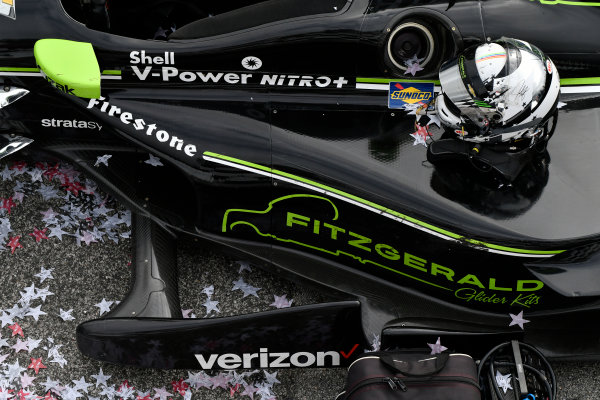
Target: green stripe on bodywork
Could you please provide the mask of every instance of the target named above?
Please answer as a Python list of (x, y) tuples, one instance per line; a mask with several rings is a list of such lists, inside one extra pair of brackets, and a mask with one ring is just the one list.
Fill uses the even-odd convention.
[(566, 250), (550, 250), (546, 251), (542, 250), (534, 250), (520, 249), (502, 246), (480, 241), (473, 239), (469, 239), (465, 238), (464, 240), (472, 244), (484, 246), (493, 249), (505, 251), (525, 254), (540, 255), (551, 255), (560, 254)]
[(24, 68), (6, 67), (0, 67), (0, 72), (39, 72), (39, 69), (37, 68)]
[(532, 1), (538, 1), (542, 4), (547, 5), (560, 5), (581, 6), (591, 6), (600, 7), (600, 2), (592, 2), (580, 1), (558, 0), (529, 0)]
[(383, 84), (392, 82), (411, 83), (432, 83), (436, 85), (440, 85), (440, 82), (436, 80), (414, 80), (398, 79), (376, 78), (356, 78), (356, 83), (376, 83)]
[[(404, 80), (398, 79), (376, 78), (356, 78), (356, 83), (365, 83), (384, 84), (392, 82), (411, 83), (432, 83), (439, 86), (441, 81), (435, 80)], [(565, 78), (560, 80), (561, 86), (588, 85), (595, 84), (600, 84), (600, 77), (585, 77), (581, 78)]]
[[(39, 68), (26, 68), (4, 67), (0, 67), (0, 72), (40, 72)], [(103, 72), (102, 70), (102, 75), (112, 75), (119, 76), (123, 73), (119, 70), (104, 70)]]
[(579, 85), (583, 85), (600, 84), (600, 77), (588, 77), (586, 78), (565, 78), (560, 80), (561, 87), (562, 86)]
[(419, 226), (444, 235), (457, 240), (480, 246), (502, 251), (520, 254), (543, 255), (549, 255), (560, 254), (566, 250), (531, 250), (508, 247), (467, 238), (463, 236), (403, 214), (367, 200), (340, 190), (334, 188), (305, 178), (250, 162), (207, 151), (203, 155), (210, 157), (216, 158), (256, 169), (311, 185), (338, 195), (345, 198), (373, 208), (412, 223)]

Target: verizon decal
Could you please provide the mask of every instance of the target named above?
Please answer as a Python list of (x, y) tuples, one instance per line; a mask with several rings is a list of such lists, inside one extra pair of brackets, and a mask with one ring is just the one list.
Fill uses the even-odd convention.
[(340, 354), (345, 358), (349, 358), (350, 356), (358, 346), (357, 343), (348, 354), (336, 351), (306, 352), (298, 352), (294, 353), (284, 352), (278, 352), (270, 353), (268, 348), (260, 348), (259, 353), (248, 353), (236, 354), (232, 353), (203, 355), (204, 354), (195, 354), (201, 368), (205, 370), (218, 369), (230, 370), (240, 368), (248, 369), (251, 368), (283, 368), (298, 367), (302, 368), (309, 367), (333, 367), (340, 366)]

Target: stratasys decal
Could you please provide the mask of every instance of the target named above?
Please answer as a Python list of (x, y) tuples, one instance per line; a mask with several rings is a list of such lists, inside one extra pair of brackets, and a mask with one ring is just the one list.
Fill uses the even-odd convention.
[(228, 156), (207, 151), (202, 154), (205, 160), (266, 176), (302, 187), (336, 198), (406, 225), (443, 239), (460, 243), (482, 250), (495, 253), (519, 257), (547, 258), (563, 252), (566, 250), (537, 250), (516, 248), (494, 244), (466, 237), (441, 228), (378, 204), (324, 184), (282, 171)]
[(103, 96), (98, 99), (90, 99), (87, 107), (88, 109), (95, 108), (111, 117), (117, 118), (125, 125), (131, 125), (134, 129), (142, 134), (153, 137), (157, 142), (181, 152), (189, 157), (195, 157), (197, 150), (196, 144), (185, 143), (184, 140), (170, 134), (165, 130), (159, 129), (155, 123), (147, 123), (143, 118), (136, 118), (131, 112), (123, 111), (120, 107), (110, 104)]
[[(522, 279), (511, 281), (505, 279), (501, 281), (492, 277), (481, 279), (481, 272), (475, 273), (458, 274), (454, 269), (401, 250), (388, 243), (378, 243), (368, 236), (354, 231), (341, 224), (339, 210), (332, 200), (322, 196), (305, 194), (296, 194), (281, 197), (271, 201), (265, 210), (229, 209), (224, 213), (221, 232), (225, 233), (239, 226), (248, 226), (260, 236), (285, 243), (289, 243), (337, 257), (346, 256), (364, 265), (372, 265), (437, 288), (455, 292), (456, 298), (469, 302), (481, 302), (529, 307), (540, 302), (541, 297), (535, 293), (544, 287), (544, 283), (538, 280)], [(289, 200), (300, 199), (304, 200), (303, 207), (309, 201), (322, 203), (324, 212), (317, 217), (307, 215), (289, 207)], [(303, 237), (302, 241), (265, 232), (265, 228), (260, 227), (262, 216), (280, 213), (280, 218), (271, 217), (266, 221), (285, 220), (285, 226), (271, 227), (286, 236)], [(318, 205), (314, 204), (307, 208), (312, 210), (317, 209)], [(490, 297), (485, 290), (494, 291)], [(307, 243), (312, 240), (317, 244)], [(332, 216), (324, 218), (325, 214)]]
[[(434, 90), (436, 93), (441, 91), (439, 80), (403, 80), (384, 78), (356, 78), (355, 89), (385, 91), (389, 91), (389, 84), (392, 82), (398, 82), (408, 84), (417, 84), (432, 83), (435, 85)], [(593, 93), (600, 93), (600, 77), (585, 77), (583, 78), (564, 78), (560, 80), (561, 87), (560, 89), (562, 94)]]
[(51, 119), (42, 119), (41, 122), (42, 127), (68, 128), (85, 129), (90, 129), (94, 130), (96, 129), (100, 131), (102, 129), (102, 125), (94, 121), (67, 120), (58, 120), (53, 118)]
[(195, 354), (201, 369), (206, 370), (215, 369), (215, 363), (220, 369), (227, 370), (231, 370), (241, 368), (247, 369), (258, 368), (285, 368), (298, 367), (302, 368), (313, 367), (336, 367), (340, 366), (340, 355), (347, 359), (354, 353), (360, 344), (355, 344), (347, 353), (343, 351), (325, 351), (311, 352), (303, 351), (294, 353), (286, 352), (269, 352), (268, 348), (260, 348), (258, 352), (237, 354), (233, 353), (202, 355), (204, 354)]
[[(155, 80), (162, 82), (172, 82), (230, 86), (234, 85), (270, 87), (326, 88), (350, 88), (354, 86), (349, 84), (349, 80), (342, 76), (319, 76), (294, 74), (250, 73), (203, 71), (191, 70), (183, 71), (175, 67), (175, 52), (166, 52), (160, 55), (148, 55), (144, 50), (130, 52), (130, 58), (132, 78), (145, 82)], [(253, 65), (259, 65), (259, 59), (255, 59)], [(155, 65), (161, 66), (155, 69)]]
[(0, 0), (0, 15), (2, 15), (8, 17), (12, 19), (16, 19), (15, 4), (15, 0)]

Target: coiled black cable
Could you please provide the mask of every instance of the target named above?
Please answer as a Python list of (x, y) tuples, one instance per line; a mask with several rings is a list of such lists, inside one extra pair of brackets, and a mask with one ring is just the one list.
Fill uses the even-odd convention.
[[(544, 388), (543, 400), (555, 400), (557, 395), (557, 388), (555, 375), (547, 359), (534, 347), (526, 343), (518, 342), (519, 348), (526, 351), (527, 358), (531, 360), (533, 354), (542, 366), (541, 368), (537, 368), (523, 361), (523, 366), (525, 375), (533, 376), (536, 382)], [(498, 367), (509, 367), (516, 368), (516, 362), (496, 361), (496, 358), (500, 356), (504, 357), (511, 356), (512, 352), (505, 352), (506, 347), (511, 348), (511, 342), (506, 342), (496, 346), (487, 353), (481, 360), (478, 367), (478, 377), (481, 387), (487, 387), (485, 380), (489, 379), (490, 384), (497, 398), (501, 400), (505, 398), (498, 385), (495, 376)]]

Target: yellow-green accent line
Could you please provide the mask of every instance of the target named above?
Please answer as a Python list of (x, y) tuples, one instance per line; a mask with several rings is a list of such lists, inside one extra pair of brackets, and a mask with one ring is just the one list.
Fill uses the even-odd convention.
[[(40, 72), (40, 68), (30, 68), (8, 67), (0, 67), (0, 72)], [(103, 72), (102, 70), (102, 75), (113, 75), (118, 76), (122, 75), (122, 71), (118, 70), (104, 70)]]
[[(600, 7), (600, 2), (575, 1), (563, 0), (538, 0), (541, 4), (548, 5), (560, 5), (581, 6), (585, 6)], [(537, 1), (535, 0), (529, 0), (532, 1)]]
[(6, 67), (0, 67), (0, 72), (40, 72), (39, 68), (26, 68)]
[[(412, 83), (432, 83), (438, 86), (440, 85), (440, 81), (436, 80), (410, 80), (400, 79), (378, 78), (356, 78), (356, 83), (386, 84), (391, 82)], [(566, 78), (560, 79), (561, 86), (593, 85), (597, 85), (600, 84), (600, 77), (585, 77), (581, 78)]]
[(560, 79), (560, 82), (561, 86), (582, 85), (600, 84), (600, 77), (589, 77), (585, 78), (568, 78)]
[(421, 227), (459, 241), (465, 242), (474, 245), (510, 253), (529, 255), (555, 255), (563, 252), (566, 250), (534, 250), (522, 249), (498, 245), (468, 238), (444, 229), (419, 220), (388, 208), (351, 194), (317, 182), (288, 173), (232, 157), (207, 151), (202, 155), (253, 168), (277, 176), (283, 177), (310, 185), (330, 192), (342, 197), (370, 207), (393, 216), (412, 223)]
[(432, 83), (436, 85), (440, 84), (440, 80), (417, 80), (419, 79), (413, 80), (399, 79), (377, 78), (356, 78), (356, 83), (375, 83), (384, 84), (392, 82), (396, 82), (417, 83)]

